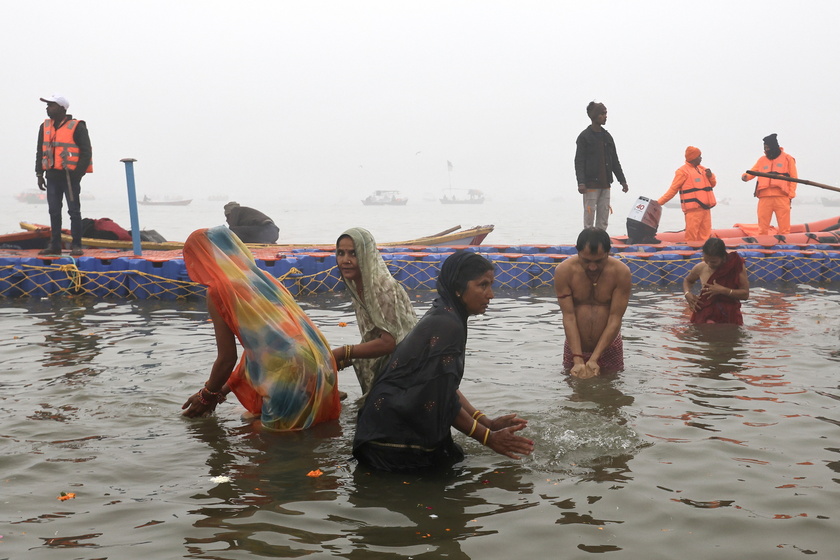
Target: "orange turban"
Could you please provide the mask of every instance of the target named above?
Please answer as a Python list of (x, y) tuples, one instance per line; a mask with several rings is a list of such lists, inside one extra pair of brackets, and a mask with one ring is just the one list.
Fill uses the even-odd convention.
[(685, 160), (688, 162), (695, 159), (701, 155), (701, 151), (697, 148), (692, 146), (686, 147), (685, 156)]

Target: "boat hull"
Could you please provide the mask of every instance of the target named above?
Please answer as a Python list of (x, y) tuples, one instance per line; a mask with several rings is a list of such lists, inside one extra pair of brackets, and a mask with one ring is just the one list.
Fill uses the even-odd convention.
[[(486, 237), (494, 228), (493, 224), (460, 230), (460, 226), (438, 234), (401, 241), (379, 243), (379, 246), (388, 247), (440, 246), (461, 246), (480, 245)], [(99, 248), (133, 250), (133, 245), (131, 241), (123, 241), (87, 238), (82, 238), (82, 245), (87, 248)], [(287, 251), (306, 248), (329, 248), (330, 252), (334, 251), (333, 243), (327, 244), (310, 243), (308, 244), (248, 244), (249, 247), (273, 249), (280, 251)], [(183, 242), (141, 242), (141, 248), (145, 251), (162, 251), (179, 250), (183, 248)], [(20, 227), (27, 231), (46, 231), (48, 236), (50, 230), (49, 226), (20, 222)], [(62, 232), (62, 241), (69, 244), (72, 240), (70, 234), (66, 230)]]

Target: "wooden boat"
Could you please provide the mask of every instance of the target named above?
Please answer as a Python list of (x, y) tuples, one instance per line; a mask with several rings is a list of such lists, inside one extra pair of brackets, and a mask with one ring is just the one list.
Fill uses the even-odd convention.
[(466, 196), (451, 193), (453, 189), (449, 189), (449, 194), (445, 194), (439, 201), (443, 204), (483, 204), (485, 199), (483, 192), (477, 189), (470, 189), (466, 192)]
[(189, 205), (192, 201), (192, 199), (166, 200), (152, 200), (144, 197), (144, 199), (138, 200), (138, 204), (152, 206), (184, 206)]
[(33, 204), (47, 204), (47, 197), (46, 192), (40, 191), (27, 191), (16, 194), (16, 199), (21, 202)]
[(408, 199), (401, 196), (400, 192), (395, 190), (377, 190), (361, 201), (365, 205), (407, 205)]
[[(460, 224), (433, 235), (402, 241), (379, 243), (381, 247), (417, 247), (440, 246), (459, 246), (480, 245), (486, 237), (494, 229), (493, 225), (478, 226), (462, 230)], [(82, 244), (84, 248), (100, 248), (120, 250), (133, 250), (133, 245), (131, 241), (123, 241), (87, 238), (82, 238)], [(273, 249), (279, 251), (307, 248), (317, 248), (326, 250), (330, 252), (334, 252), (334, 242), (324, 244), (313, 243), (307, 244), (248, 244), (249, 247), (256, 248)], [(168, 242), (141, 242), (141, 248), (145, 251), (158, 251), (179, 250), (183, 248), (183, 242), (166, 241)], [(26, 231), (45, 231), (48, 237), (50, 230), (49, 226), (20, 222), (20, 227)], [(72, 239), (68, 230), (62, 230), (62, 242), (69, 244)]]
[[(728, 247), (735, 247), (743, 245), (756, 244), (764, 246), (771, 246), (785, 244), (835, 244), (840, 242), (840, 216), (799, 224), (791, 225), (791, 230), (789, 234), (781, 235), (774, 226), (770, 226), (770, 232), (766, 235), (759, 235), (758, 224), (735, 224), (732, 228), (714, 229), (711, 236), (722, 239)], [(643, 244), (646, 245), (679, 245), (702, 246), (703, 242), (685, 242), (685, 230), (674, 232), (658, 232), (655, 237), (656, 242)], [(626, 236), (611, 237), (613, 243), (619, 245), (628, 245)]]
[(45, 229), (41, 229), (30, 231), (24, 231), (0, 235), (0, 248), (7, 249), (19, 249), (23, 250), (32, 249), (42, 249), (46, 248), (50, 241), (50, 227)]

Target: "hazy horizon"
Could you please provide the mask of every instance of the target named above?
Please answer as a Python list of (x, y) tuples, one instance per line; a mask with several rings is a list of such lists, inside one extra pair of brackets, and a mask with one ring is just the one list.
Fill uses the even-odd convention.
[[(88, 122), (94, 150), (94, 173), (84, 179), (82, 188), (98, 196), (126, 191), (122, 158), (135, 157), (138, 195), (226, 196), (258, 207), (261, 200), (288, 197), (361, 199), (375, 189), (396, 189), (415, 199), (439, 195), (448, 187), (480, 189), (498, 200), (527, 197), (548, 202), (576, 199), (573, 163), (575, 137), (588, 123), (584, 108), (591, 99), (606, 103), (609, 113), (606, 127), (614, 136), (632, 195), (660, 196), (667, 188), (688, 144), (697, 146), (718, 177), (718, 197), (751, 197), (752, 188), (738, 178), (761, 154), (762, 138), (773, 131), (797, 161), (802, 178), (840, 186), (826, 138), (840, 121), (834, 100), (839, 4), (826, 1), (804, 3), (711, 1), (692, 7), (666, 1), (610, 2), (583, 5), (560, 2), (337, 2), (248, 1), (240, 3), (143, 1), (128, 3), (83, 0), (71, 5), (50, 0), (38, 3), (15, 3), (6, 8), (9, 24), (0, 41), (6, 55), (3, 97), (7, 117), (2, 142), (5, 199), (35, 186), (34, 157), (37, 129), (46, 114), (39, 97), (61, 92), (71, 101), (70, 113)], [(838, 195), (804, 186), (799, 193), (806, 197)], [(57, 51), (63, 29), (67, 30), (66, 51)]]

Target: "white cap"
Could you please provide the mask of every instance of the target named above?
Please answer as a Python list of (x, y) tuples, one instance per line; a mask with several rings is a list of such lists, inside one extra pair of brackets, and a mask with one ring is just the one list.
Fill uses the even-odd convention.
[(60, 94), (53, 94), (52, 96), (44, 98), (40, 98), (40, 100), (46, 103), (52, 102), (56, 103), (61, 106), (66, 110), (69, 109), (69, 101), (65, 97)]

